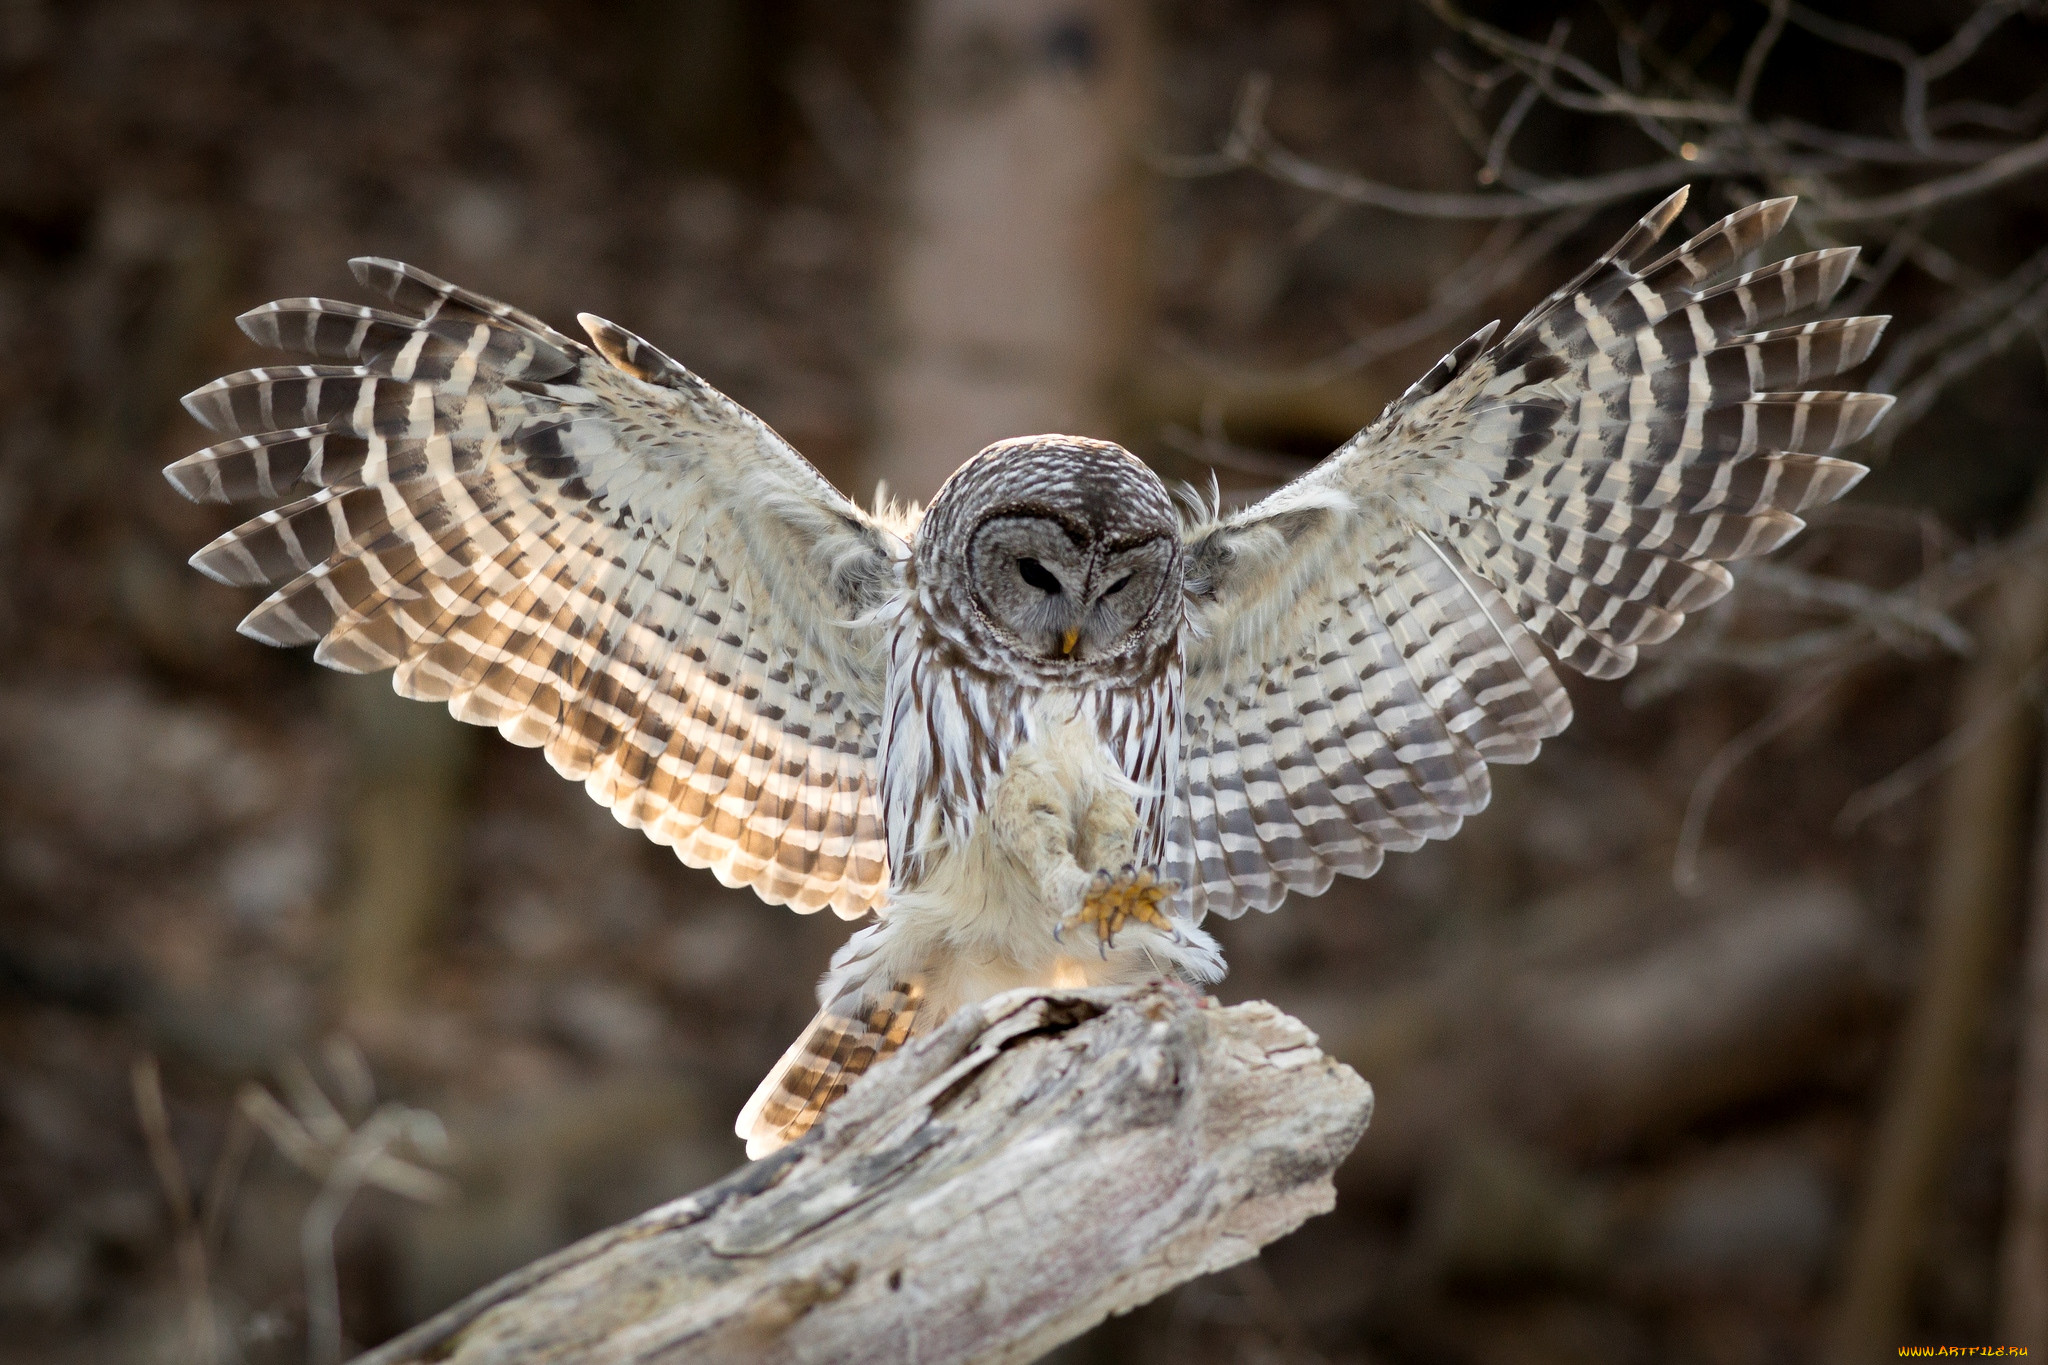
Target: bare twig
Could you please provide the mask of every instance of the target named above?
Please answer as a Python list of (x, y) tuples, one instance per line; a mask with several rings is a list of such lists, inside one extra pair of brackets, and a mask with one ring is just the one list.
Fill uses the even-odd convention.
[(1888, 415), (1878, 439), (1878, 454), (1887, 454), (1900, 435), (1926, 414), (1947, 388), (2036, 329), (2048, 316), (2048, 281), (2038, 283), (2016, 300), (2007, 299), (2002, 305), (1981, 300), (2010, 294), (2014, 281), (2009, 279), (2004, 285), (1966, 303), (1958, 312), (1969, 314), (1974, 322), (2004, 311), (1999, 320), (1941, 351), (1933, 364), (1901, 392), (1897, 403)]
[(1637, 199), (1659, 190), (1667, 190), (1702, 175), (1739, 169), (1704, 151), (1691, 160), (1681, 158), (1575, 180), (1541, 182), (1519, 192), (1477, 194), (1413, 191), (1315, 163), (1281, 147), (1260, 127), (1255, 138), (1244, 144), (1238, 165), (1254, 168), (1284, 182), (1358, 205), (1418, 217), (1451, 220), (1488, 220), (1535, 217), (1565, 209), (1597, 208)]
[[(1540, 46), (1526, 42), (1498, 28), (1463, 14), (1446, 0), (1431, 0), (1431, 10), (1482, 48), (1503, 58), (1557, 106), (1575, 111), (1628, 117), (1654, 143), (1676, 156), (1682, 142), (1668, 125), (1673, 122), (1724, 123), (1739, 117), (1739, 111), (1721, 100), (1643, 98), (1588, 64), (1563, 51), (1564, 25), (1554, 27), (1551, 42)], [(1560, 72), (1577, 81), (1584, 90), (1569, 90), (1557, 80)]]
[(1931, 109), (1928, 115), (1929, 127), (1937, 130), (1961, 126), (1976, 126), (2010, 134), (2024, 133), (2039, 123), (2048, 113), (2048, 88), (2044, 88), (2010, 106), (2003, 106), (1980, 100), (1964, 99)]
[(1926, 114), (1929, 83), (1949, 74), (1965, 63), (2006, 19), (2026, 8), (2020, 0), (1992, 0), (1980, 6), (1934, 54), (1923, 56), (1901, 40), (1849, 22), (1822, 15), (1800, 5), (1784, 7), (1795, 24), (1813, 34), (1843, 48), (1888, 61), (1900, 67), (1904, 82), (1900, 117), (1914, 146), (1923, 148), (1932, 142)]
[[(2036, 520), (2001, 544), (1949, 553), (1911, 583), (1888, 594), (1870, 595), (1866, 589), (1776, 566), (1760, 577), (1764, 588), (1794, 586), (1799, 595), (1850, 607), (1854, 614), (1842, 624), (1748, 646), (1726, 641), (1729, 605), (1718, 606), (1692, 644), (1662, 660), (1627, 693), (1631, 704), (1639, 704), (1683, 687), (1697, 668), (1708, 662), (1778, 675), (1803, 665), (1818, 669), (1777, 707), (1730, 740), (1703, 769), (1689, 797), (1674, 858), (1673, 882), (1683, 891), (1695, 887), (1708, 816), (1722, 786), (1740, 765), (1805, 715), (1841, 679), (1874, 660), (1900, 650), (1899, 625), (1909, 626), (1959, 653), (1972, 653), (1974, 642), (1948, 613), (2035, 556), (2048, 544), (2048, 524)], [(1883, 784), (1851, 798), (1841, 817), (1851, 827), (1897, 797)], [(1922, 758), (1937, 771), (1953, 759), (1938, 751), (1915, 760), (1893, 777), (1903, 785), (1920, 781)], [(2008, 710), (2033, 685), (2021, 680), (1999, 703)], [(1980, 738), (1955, 741), (1965, 751)], [(1745, 576), (1754, 579), (1759, 565), (1752, 565)]]
[(1683, 894), (1693, 894), (1700, 888), (1700, 855), (1704, 842), (1707, 818), (1722, 786), (1740, 765), (1827, 700), (1848, 669), (1839, 663), (1828, 665), (1815, 676), (1801, 680), (1775, 708), (1727, 741), (1706, 765), (1691, 791), (1681, 823), (1673, 863), (1673, 884)]
[[(1894, 221), (1892, 245), (1850, 302), (1867, 307), (1901, 266), (1910, 262), (1959, 292), (1953, 314), (1917, 344), (1896, 344), (1872, 386), (1886, 390), (1920, 364), (1928, 368), (1892, 414), (1881, 440), (1894, 441), (1946, 386), (2021, 337), (2034, 335), (2048, 357), (2048, 299), (2034, 297), (2031, 263), (2000, 285), (1924, 238), (1929, 212), (2048, 168), (2048, 135), (2017, 144), (1989, 139), (1942, 140), (1937, 129), (1964, 124), (2018, 133), (2048, 117), (2048, 83), (2005, 113), (1966, 101), (1930, 110), (1929, 85), (1962, 70), (2006, 20), (2027, 8), (2018, 0), (1996, 0), (1980, 6), (1928, 55), (1887, 34), (1779, 0), (1769, 0), (1731, 88), (1715, 89), (1693, 70), (1700, 45), (1718, 41), (1721, 29), (1709, 25), (1695, 35), (1694, 50), (1667, 56), (1642, 27), (1611, 3), (1621, 75), (1612, 77), (1565, 47), (1562, 23), (1540, 44), (1466, 14), (1449, 0), (1428, 0), (1433, 13), (1493, 65), (1477, 70), (1449, 51), (1437, 63), (1481, 105), (1511, 85), (1516, 89), (1489, 130), (1457, 97), (1445, 100), (1447, 112), (1478, 161), (1483, 193), (1419, 192), (1318, 163), (1280, 144), (1264, 125), (1272, 84), (1261, 74), (1245, 81), (1226, 137), (1212, 154), (1154, 158), (1167, 174), (1202, 177), (1248, 169), (1345, 205), (1444, 220), (1553, 220), (1525, 243), (1513, 268), (1484, 278), (1483, 287), (1439, 295), (1423, 314), (1368, 333), (1328, 356), (1279, 372), (1245, 371), (1189, 356), (1203, 371), (1253, 390), (1310, 386), (1371, 364), (1456, 322), (1525, 272), (1543, 240), (1560, 241), (1592, 212), (1702, 177), (1730, 177), (1804, 192), (1806, 225)], [(1770, 56), (1788, 25), (1841, 49), (1891, 63), (1902, 73), (1898, 119), (1906, 135), (1889, 138), (1752, 113)], [(1593, 118), (1622, 118), (1642, 132), (1663, 155), (1638, 165), (1572, 178), (1546, 178), (1513, 165), (1508, 151), (1528, 115), (1541, 101)], [(1857, 193), (1870, 174), (1916, 167), (1950, 167), (1947, 173), (1883, 195)], [(1990, 330), (1969, 324), (1969, 316), (1999, 318)], [(1471, 265), (1502, 252), (1490, 241)]]
[[(379, 1110), (344, 1141), (301, 1223), (300, 1250), (305, 1271), (308, 1300), (309, 1359), (316, 1365), (332, 1365), (342, 1359), (344, 1337), (334, 1247), (336, 1230), (354, 1197), (389, 1158), (389, 1150), (397, 1144), (426, 1145), (440, 1141), (439, 1125), (429, 1114), (392, 1105)], [(387, 1174), (379, 1183), (393, 1189)], [(419, 1197), (418, 1188), (399, 1190)]]
[(1899, 590), (1881, 591), (1855, 581), (1826, 577), (1771, 560), (1750, 565), (1744, 570), (1747, 587), (1790, 605), (1830, 607), (1858, 620), (1881, 642), (1900, 652), (1911, 652), (1924, 640), (1932, 640), (1954, 654), (1968, 654), (1974, 646), (1970, 635), (1949, 613), (1928, 599), (1924, 584), (1917, 582)]
[(1679, 183), (1708, 168), (1683, 160), (1574, 181), (1537, 183), (1524, 192), (1473, 194), (1413, 191), (1314, 163), (1282, 148), (1264, 127), (1264, 113), (1272, 91), (1269, 77), (1256, 72), (1244, 82), (1229, 134), (1215, 152), (1191, 155), (1153, 152), (1148, 159), (1157, 171), (1185, 179), (1254, 169), (1278, 179), (1359, 206), (1377, 208), (1410, 216), (1462, 220), (1492, 220), (1538, 216), (1570, 208), (1597, 208)]
[(1754, 101), (1757, 86), (1765, 64), (1783, 32), (1790, 6), (1786, 0), (1771, 0), (1769, 18), (1746, 53), (1730, 102), (1739, 113), (1747, 115)]
[[(1831, 660), (1853, 668), (1893, 653), (1916, 657), (1929, 653), (1929, 643), (1959, 655), (1971, 652), (1973, 641), (1953, 617), (1954, 611), (1999, 577), (2012, 562), (2033, 555), (2048, 539), (2048, 528), (2029, 526), (2003, 542), (1943, 552), (1920, 576), (1898, 588), (1883, 592), (1841, 579), (1828, 579), (1775, 563), (1745, 566), (1735, 594), (1710, 610), (1699, 626), (1656, 655), (1654, 663), (1630, 685), (1626, 695), (1630, 705), (1648, 704), (1685, 686), (1704, 668), (1721, 667), (1768, 675)], [(1733, 615), (1747, 604), (1774, 596), (1788, 604), (1825, 605), (1844, 611), (1844, 620), (1759, 641), (1731, 638), (1729, 627)]]
[[(1845, 315), (1878, 308), (1902, 273), (1918, 271), (1947, 293), (1930, 322), (1896, 333), (1868, 387), (1900, 394), (1869, 448), (1880, 461), (1962, 380), (2030, 338), (2048, 366), (2048, 251), (2012, 267), (1963, 259), (1934, 235), (1951, 231), (1956, 215), (1939, 212), (2048, 169), (2048, 81), (2006, 109), (1965, 100), (1935, 107), (1929, 100), (1934, 81), (1959, 79), (2008, 20), (2029, 8), (2019, 0), (1981, 3), (1926, 54), (1896, 37), (1783, 0), (1763, 0), (1734, 79), (1724, 88), (1699, 76), (1699, 61), (1728, 31), (1723, 15), (1664, 46), (1616, 0), (1604, 0), (1616, 36), (1614, 72), (1600, 69), (1556, 22), (1539, 41), (1468, 15), (1452, 0), (1425, 0), (1459, 44), (1438, 54), (1432, 91), (1474, 158), (1480, 192), (1416, 191), (1321, 162), (1282, 144), (1266, 126), (1272, 81), (1260, 73), (1243, 83), (1226, 135), (1210, 154), (1154, 158), (1162, 172), (1191, 178), (1248, 171), (1318, 195), (1323, 205), (1497, 225), (1485, 243), (1433, 290), (1428, 306), (1398, 321), (1365, 329), (1334, 351), (1304, 362), (1268, 368), (1224, 360), (1177, 335), (1163, 338), (1165, 348), (1231, 398), (1321, 386), (1507, 309), (1498, 304), (1596, 213), (1701, 178), (1731, 180), (1730, 199), (1745, 202), (1761, 187), (1804, 196), (1797, 225), (1812, 246), (1840, 244), (1827, 230), (1853, 224), (1884, 225), (1885, 248), (1837, 310)], [(1773, 674), (1880, 647), (1910, 654), (1964, 649), (1961, 633), (1920, 590), (1891, 592), (1839, 580), (1776, 581), (1769, 568), (1750, 574), (1746, 601), (1771, 600), (1838, 618), (1774, 638), (1754, 639), (1718, 616), (1716, 632), (1696, 633), (1662, 655), (1630, 689), (1637, 700), (1669, 691), (1709, 663)], [(1788, 28), (1843, 51), (1887, 63), (1901, 73), (1896, 137), (1764, 113), (1772, 55)], [(1571, 177), (1547, 176), (1515, 163), (1512, 148), (1530, 116), (1543, 103), (1588, 119), (1620, 120), (1646, 137), (1654, 153), (1637, 164)], [(1203, 445), (1223, 466), (1277, 477), (1268, 459), (1204, 440)], [(1932, 176), (1878, 194), (1870, 191), (1928, 171)], [(1183, 433), (1170, 442), (1200, 458)]]
[[(1468, 142), (1482, 147), (1481, 183), (1514, 184), (1504, 192), (1465, 194), (1409, 190), (1312, 162), (1277, 144), (1263, 124), (1271, 83), (1261, 75), (1246, 82), (1229, 134), (1214, 154), (1154, 158), (1159, 170), (1195, 177), (1248, 169), (1348, 203), (1411, 216), (1447, 219), (1495, 219), (1537, 216), (1565, 208), (1599, 208), (1706, 174), (1799, 181), (1814, 197), (1809, 210), (1813, 222), (1861, 222), (1904, 217), (1981, 193), (2048, 167), (2048, 136), (2021, 144), (1943, 143), (1935, 138), (1927, 104), (1929, 83), (1966, 65), (2003, 21), (2024, 8), (2014, 0), (1996, 0), (1977, 9), (1935, 53), (1924, 56), (1888, 35), (1773, 0), (1731, 90), (1717, 92), (1687, 72), (1682, 98), (1639, 93), (1625, 72), (1640, 69), (1646, 41), (1638, 26), (1618, 26), (1625, 76), (1617, 80), (1563, 49), (1561, 26), (1539, 45), (1465, 14), (1447, 0), (1429, 0), (1432, 11), (1464, 39), (1502, 62), (1493, 72), (1473, 73), (1451, 60), (1439, 64), (1483, 96), (1514, 75), (1524, 82), (1489, 136), (1461, 125)], [(1905, 139), (1886, 139), (1784, 119), (1760, 122), (1751, 111), (1766, 62), (1788, 22), (1838, 46), (1897, 64), (1903, 77), (1900, 113)], [(1560, 108), (1593, 116), (1627, 119), (1664, 154), (1663, 159), (1603, 174), (1566, 179), (1511, 175), (1506, 148), (1538, 97)], [(1889, 194), (1857, 198), (1833, 182), (1866, 167), (1964, 163), (1962, 169)], [(2048, 111), (2048, 86), (2027, 101), (2026, 116), (2000, 120), (1968, 106), (1950, 106), (1943, 122), (2025, 128)]]
[(254, 1145), (255, 1130), (238, 1107), (230, 1116), (221, 1149), (209, 1179), (202, 1207), (201, 1226), (202, 1246), (211, 1262), (221, 1255), (226, 1233), (228, 1212), (232, 1208), (242, 1174)]
[(1852, 794), (1836, 817), (1834, 828), (1838, 834), (1849, 834), (1869, 818), (1900, 803), (2007, 726), (2016, 707), (2039, 703), (2044, 676), (2048, 676), (2048, 661), (2037, 661), (2008, 693), (1949, 732), (1942, 740), (1884, 777)]
[(1183, 338), (1168, 333), (1161, 341), (1168, 351), (1202, 373), (1227, 385), (1234, 393), (1249, 394), (1310, 388), (1330, 381), (1443, 333), (1462, 321), (1469, 326), (1486, 302), (1512, 287), (1554, 252), (1558, 245), (1585, 224), (1591, 213), (1575, 211), (1556, 215), (1509, 245), (1500, 240), (1514, 234), (1497, 231), (1481, 249), (1452, 272), (1433, 291), (1430, 306), (1407, 318), (1364, 333), (1337, 350), (1312, 361), (1279, 369), (1248, 369), (1210, 356)]
[(138, 1118), (151, 1160), (172, 1215), (175, 1256), (186, 1309), (186, 1348), (193, 1365), (213, 1365), (220, 1358), (221, 1342), (212, 1300), (205, 1229), (193, 1206), (190, 1185), (170, 1131), (158, 1064), (153, 1055), (137, 1057), (130, 1072)]
[(1969, 197), (2048, 167), (2048, 137), (2044, 137), (1990, 158), (1969, 169), (1922, 183), (1907, 190), (1862, 200), (1850, 199), (1821, 200), (1814, 209), (1819, 219), (1830, 223), (1856, 222), (1905, 216)]
[[(365, 1185), (380, 1188), (417, 1202), (440, 1203), (455, 1196), (454, 1182), (395, 1153), (401, 1149), (436, 1158), (445, 1151), (446, 1133), (433, 1113), (392, 1103), (377, 1107), (357, 1126), (335, 1105), (303, 1063), (294, 1059), (281, 1068), (280, 1084), (292, 1101), (288, 1107), (260, 1085), (246, 1085), (239, 1098), (238, 1112), (269, 1137), (282, 1155), (321, 1184), (301, 1221), (300, 1246), (308, 1306), (308, 1357), (316, 1365), (329, 1365), (342, 1359), (344, 1340), (334, 1236), (347, 1209)], [(325, 1051), (346, 1105), (355, 1112), (367, 1110), (375, 1102), (374, 1086), (360, 1052), (344, 1040), (332, 1040)]]

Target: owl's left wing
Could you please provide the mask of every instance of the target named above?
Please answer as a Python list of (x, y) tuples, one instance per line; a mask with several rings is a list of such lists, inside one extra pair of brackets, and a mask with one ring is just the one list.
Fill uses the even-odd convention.
[(395, 669), (395, 689), (535, 747), (626, 824), (771, 902), (857, 917), (883, 894), (887, 873), (875, 760), (883, 686), (882, 629), (872, 618), (899, 585), (903, 539), (852, 504), (762, 421), (636, 337), (586, 314), (594, 349), (532, 317), (391, 260), (354, 260), (356, 278), (392, 299), (397, 313), (309, 298), (270, 303), (239, 320), (253, 340), (332, 363), (247, 370), (196, 390), (185, 405), (208, 428), (239, 435), (169, 466), (170, 482), (196, 501), (301, 498), (221, 536), (192, 561), (221, 582), (279, 587), (244, 620), (242, 632), (276, 645), (317, 643), (318, 661), (349, 672)]
[(1663, 639), (1733, 585), (1722, 562), (1769, 551), (1803, 527), (1795, 513), (1840, 496), (1866, 471), (1826, 453), (1866, 435), (1893, 400), (1874, 394), (1785, 389), (1859, 364), (1876, 344), (1886, 318), (1849, 318), (1757, 331), (1783, 315), (1825, 305), (1847, 276), (1855, 248), (1813, 251), (1705, 288), (1784, 225), (1794, 201), (1768, 200), (1727, 217), (1660, 259), (1639, 264), (1685, 203), (1683, 189), (1653, 210), (1617, 246), (1495, 342), (1493, 325), (1467, 340), (1336, 454), (1260, 503), (1188, 531), (1190, 619), (1181, 802), (1169, 836), (1168, 864), (1200, 913), (1274, 908), (1289, 890), (1318, 893), (1338, 874), (1370, 876), (1385, 853), (1451, 835), (1489, 800), (1488, 762), (1525, 763), (1570, 721), (1570, 704), (1542, 647), (1590, 677), (1616, 677), (1632, 668), (1639, 645)]

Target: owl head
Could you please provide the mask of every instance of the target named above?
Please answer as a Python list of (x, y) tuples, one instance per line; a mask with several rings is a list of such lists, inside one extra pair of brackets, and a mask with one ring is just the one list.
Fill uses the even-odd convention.
[(1143, 463), (1116, 444), (1071, 436), (1043, 435), (1001, 441), (985, 449), (954, 473), (936, 495), (919, 528), (913, 568), (920, 604), (938, 629), (979, 663), (1050, 682), (1107, 682), (1148, 673), (1176, 639), (1183, 617), (1183, 556), (1179, 520), (1164, 484)]

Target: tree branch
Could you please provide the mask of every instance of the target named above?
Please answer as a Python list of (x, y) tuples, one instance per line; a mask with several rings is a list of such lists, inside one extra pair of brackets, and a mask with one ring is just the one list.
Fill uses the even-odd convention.
[(658, 1361), (1028, 1362), (1111, 1314), (1124, 1312), (1193, 1277), (1235, 1264), (1335, 1202), (1331, 1174), (1365, 1129), (1372, 1091), (1354, 1072), (1323, 1055), (1308, 1030), (1263, 1002), (1219, 1008), (1174, 985), (1011, 993), (968, 1007), (854, 1086), (810, 1137), (715, 1184), (532, 1264), (360, 1359), (359, 1365), (634, 1364)]
[(1891, 194), (1860, 200), (1842, 200), (1814, 205), (1819, 221), (1838, 223), (1903, 216), (1981, 192), (2048, 166), (2048, 137), (2009, 150), (1968, 169)]

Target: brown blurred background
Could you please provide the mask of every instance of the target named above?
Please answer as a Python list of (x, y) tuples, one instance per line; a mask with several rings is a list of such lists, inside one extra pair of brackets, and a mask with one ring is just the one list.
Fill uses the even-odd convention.
[(1807, 194), (1782, 249), (1865, 243), (1842, 307), (1899, 315), (1863, 382), (1907, 395), (1865, 452), (1878, 472), (1623, 684), (1572, 683), (1579, 720), (1532, 768), (1497, 770), (1494, 805), (1454, 841), (1391, 859), (1377, 878), (1219, 928), (1234, 967), (1220, 994), (1278, 1002), (1378, 1087), (1379, 1115), (1340, 1178), (1340, 1206), (1246, 1267), (1191, 1285), (1059, 1352), (1060, 1361), (1759, 1362), (1890, 1357), (1899, 1342), (2048, 1344), (2048, 885), (2034, 866), (2048, 511), (2028, 509), (2048, 433), (2048, 27), (2037, 5), (1597, 3), (1455, 9), (1393, 0), (826, 0), (408, 5), (379, 0), (5, 0), (0, 5), (0, 1330), (0, 1361), (298, 1361), (371, 1345), (502, 1271), (738, 1165), (732, 1114), (812, 1010), (811, 987), (847, 926), (760, 905), (627, 833), (532, 753), (233, 633), (252, 597), (206, 582), (182, 561), (236, 518), (180, 502), (156, 470), (206, 441), (177, 397), (259, 357), (231, 319), (274, 296), (354, 295), (347, 256), (395, 255), (566, 324), (587, 309), (637, 330), (758, 412), (844, 486), (921, 495), (985, 439), (1049, 428), (1118, 436), (1168, 474), (1248, 497), (1308, 467), (1479, 323), (1518, 316), (1684, 177), (1696, 182), (1685, 233), (1762, 194)]

